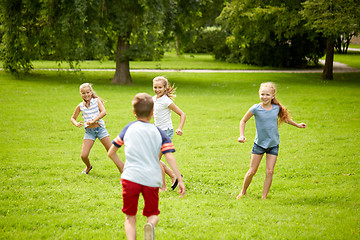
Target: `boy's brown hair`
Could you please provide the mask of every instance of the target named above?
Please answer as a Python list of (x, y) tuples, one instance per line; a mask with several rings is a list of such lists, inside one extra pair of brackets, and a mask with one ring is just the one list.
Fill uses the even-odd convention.
[(154, 103), (151, 96), (149, 94), (145, 93), (139, 93), (133, 98), (132, 103), (135, 113), (138, 118), (146, 118), (150, 116), (153, 109)]

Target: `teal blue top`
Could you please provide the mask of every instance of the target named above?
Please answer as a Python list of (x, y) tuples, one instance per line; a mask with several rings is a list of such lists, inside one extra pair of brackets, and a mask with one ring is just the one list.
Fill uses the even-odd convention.
[(277, 117), (280, 109), (278, 105), (272, 104), (272, 110), (266, 110), (262, 108), (261, 104), (255, 104), (249, 109), (255, 117), (256, 128), (256, 132), (255, 143), (263, 148), (267, 149), (278, 145), (280, 141), (279, 140), (279, 134), (278, 130)]

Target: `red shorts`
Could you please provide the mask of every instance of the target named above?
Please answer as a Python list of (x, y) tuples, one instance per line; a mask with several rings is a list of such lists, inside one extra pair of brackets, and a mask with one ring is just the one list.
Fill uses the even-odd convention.
[(139, 195), (142, 194), (144, 199), (145, 205), (143, 211), (143, 215), (147, 217), (160, 214), (158, 207), (159, 199), (159, 187), (152, 187), (141, 185), (121, 178), (121, 182), (123, 187), (123, 206), (122, 211), (127, 215), (136, 215), (137, 211)]

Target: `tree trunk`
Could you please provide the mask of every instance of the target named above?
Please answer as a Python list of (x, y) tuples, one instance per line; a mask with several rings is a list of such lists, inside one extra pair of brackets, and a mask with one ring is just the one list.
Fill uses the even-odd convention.
[(327, 40), (326, 51), (326, 55), (325, 64), (323, 72), (322, 78), (328, 80), (332, 80), (333, 78), (333, 68), (334, 50), (334, 46), (335, 44), (333, 39), (332, 38), (328, 38)]
[(127, 51), (129, 49), (129, 45), (128, 41), (123, 38), (125, 37), (119, 36), (118, 38), (116, 54), (116, 70), (113, 78), (112, 83), (119, 84), (131, 84), (132, 82), (130, 74), (129, 61), (129, 57)]

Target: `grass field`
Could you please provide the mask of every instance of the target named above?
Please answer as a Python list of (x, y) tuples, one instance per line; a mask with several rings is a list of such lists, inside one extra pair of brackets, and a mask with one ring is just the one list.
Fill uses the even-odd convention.
[[(160, 194), (160, 221), (155, 233), (158, 239), (360, 239), (360, 167), (359, 163), (360, 123), (360, 73), (335, 74), (334, 81), (322, 81), (321, 74), (255, 73), (164, 73), (178, 88), (175, 102), (187, 115), (183, 137), (174, 136), (175, 156), (186, 181), (187, 193), (184, 199), (179, 199), (177, 193), (170, 191)], [(133, 86), (118, 86), (110, 84), (113, 72), (86, 72), (79, 74), (38, 71), (19, 79), (0, 71), (0, 113), (2, 117), (0, 144), (0, 178), (2, 183), (0, 191), (0, 239), (125, 239), (121, 196), (120, 175), (98, 140), (95, 144), (90, 155), (94, 168), (88, 176), (80, 174), (85, 167), (80, 158), (83, 130), (72, 126), (70, 119), (75, 107), (81, 100), (78, 88), (82, 82), (94, 82), (94, 90), (107, 101), (105, 105), (108, 115), (104, 118), (111, 138), (115, 137), (128, 122), (134, 120), (131, 110), (131, 99), (138, 92), (152, 93), (152, 79), (157, 73), (132, 73)], [(265, 172), (263, 161), (245, 197), (239, 201), (235, 199), (241, 189), (243, 178), (249, 166), (251, 149), (255, 134), (254, 118), (250, 120), (246, 127), (247, 144), (237, 143), (239, 121), (248, 108), (259, 101), (257, 93), (259, 84), (264, 81), (274, 81), (278, 86), (278, 100), (291, 110), (294, 121), (307, 123), (307, 129), (298, 129), (285, 124), (280, 127), (280, 151), (272, 186), (267, 201), (260, 200)], [(143, 239), (143, 227), (145, 219), (139, 210), (137, 226), (139, 239)], [(178, 117), (173, 115), (174, 125), (178, 124)], [(123, 158), (123, 148), (119, 154)]]
[(334, 62), (335, 61), (347, 64), (349, 66), (355, 68), (360, 69), (360, 52), (350, 52), (346, 54), (335, 54), (334, 58)]
[[(254, 66), (243, 64), (228, 63), (220, 61), (215, 60), (214, 57), (208, 54), (184, 54), (179, 57), (173, 52), (166, 52), (164, 56), (161, 60), (157, 61), (130, 61), (130, 68), (133, 69), (230, 69), (228, 70), (237, 69), (244, 69), (248, 70), (261, 69), (272, 69), (269, 67), (262, 67)], [(115, 61), (85, 61), (80, 63), (80, 68), (87, 69), (115, 69)], [(68, 63), (58, 63), (51, 61), (34, 61), (34, 68), (68, 68)]]

